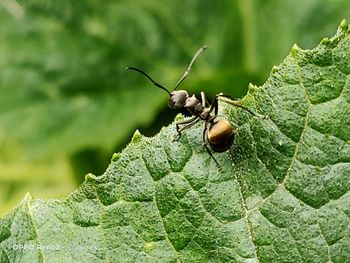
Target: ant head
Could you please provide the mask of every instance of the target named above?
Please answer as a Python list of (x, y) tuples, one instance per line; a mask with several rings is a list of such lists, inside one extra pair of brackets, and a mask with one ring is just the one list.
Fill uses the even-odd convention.
[(184, 107), (187, 99), (189, 96), (187, 92), (188, 91), (182, 90), (175, 90), (170, 93), (169, 102), (168, 104), (170, 108), (175, 109), (179, 109)]

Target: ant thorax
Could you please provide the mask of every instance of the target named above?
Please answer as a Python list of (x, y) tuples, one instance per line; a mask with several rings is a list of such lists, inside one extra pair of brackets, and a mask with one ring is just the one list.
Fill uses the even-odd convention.
[(187, 98), (184, 106), (187, 108), (195, 109), (198, 106), (196, 105), (201, 105), (201, 102), (194, 96), (196, 95), (192, 95), (192, 96)]
[(184, 106), (192, 115), (196, 116), (205, 121), (210, 119), (210, 117), (209, 108), (204, 107), (202, 102), (193, 95), (192, 96), (187, 98), (186, 101), (185, 106)]

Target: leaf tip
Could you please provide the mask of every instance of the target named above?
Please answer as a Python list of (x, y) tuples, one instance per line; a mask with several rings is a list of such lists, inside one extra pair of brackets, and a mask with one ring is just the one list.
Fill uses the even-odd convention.
[(29, 202), (33, 199), (32, 195), (28, 192), (27, 192), (24, 197), (23, 200), (25, 202)]
[(85, 180), (88, 181), (96, 181), (97, 177), (93, 174), (91, 173), (89, 173), (85, 175)]
[(24, 195), (24, 200), (32, 200), (33, 199), (32, 195), (28, 192)]
[(296, 43), (292, 46), (291, 51), (291, 53), (294, 58), (296, 58), (301, 51), (301, 49)]
[(249, 83), (248, 87), (248, 91), (251, 92), (253, 92), (257, 90), (258, 89), (257, 86), (253, 85), (255, 84)]
[(141, 141), (142, 137), (142, 135), (139, 131), (138, 128), (133, 135), (132, 139), (130, 140), (134, 143), (139, 143), (137, 142)]
[(341, 22), (339, 27), (343, 30), (347, 30), (349, 25), (348, 24), (346, 20), (347, 19), (343, 19)]
[(119, 153), (113, 153), (111, 160), (113, 162), (117, 161), (121, 156), (121, 154)]
[(328, 37), (324, 37), (321, 41), (321, 44), (326, 45), (330, 43), (331, 42), (329, 38)]
[(177, 121), (183, 120), (184, 116), (180, 113), (176, 115), (174, 120)]
[(274, 73), (278, 72), (279, 69), (278, 66), (274, 65), (271, 70), (272, 73)]

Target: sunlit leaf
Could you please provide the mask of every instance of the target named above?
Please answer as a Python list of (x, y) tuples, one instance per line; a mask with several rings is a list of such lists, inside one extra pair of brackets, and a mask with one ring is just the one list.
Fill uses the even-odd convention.
[(130, 144), (122, 153), (114, 155), (111, 164), (102, 176), (87, 175), (85, 183), (66, 199), (43, 201), (34, 199), (28, 194), (21, 204), (0, 222), (0, 258), (2, 262), (233, 262), (345, 262), (349, 259), (350, 183), (350, 86), (348, 82), (350, 51), (350, 32), (347, 24), (342, 22), (336, 35), (330, 39), (324, 39), (318, 47), (312, 50), (303, 50), (295, 45), (288, 56), (279, 66), (275, 67), (266, 83), (260, 87), (250, 86), (249, 93), (241, 102), (258, 115), (254, 117), (242, 110), (221, 104), (221, 114), (237, 126), (236, 143), (228, 153), (214, 153), (222, 169), (221, 173), (202, 145), (203, 122), (185, 132), (181, 140), (176, 142), (171, 141), (176, 132), (174, 123), (150, 139), (136, 132)]

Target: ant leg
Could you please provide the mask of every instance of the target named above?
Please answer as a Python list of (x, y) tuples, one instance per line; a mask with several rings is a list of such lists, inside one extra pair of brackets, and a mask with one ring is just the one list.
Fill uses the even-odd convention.
[(210, 110), (208, 111), (212, 112), (214, 109), (214, 114), (215, 116), (218, 115), (218, 98), (220, 94), (217, 94), (214, 98), (210, 106)]
[(239, 107), (245, 110), (254, 116), (258, 116), (256, 114), (249, 109), (242, 105), (241, 103), (230, 96), (228, 95), (224, 95), (220, 93), (220, 94), (217, 95), (217, 99), (221, 99), (220, 100), (237, 107)]
[(202, 92), (201, 93), (202, 106), (205, 108), (208, 107), (209, 104), (205, 94), (206, 93)]
[(181, 136), (181, 133), (182, 131), (191, 127), (200, 121), (200, 120), (197, 116), (193, 121), (185, 125), (177, 130), (179, 135)]
[[(197, 116), (193, 116), (193, 117), (187, 120), (181, 121), (177, 123), (176, 124), (176, 128), (177, 134), (173, 140), (174, 141), (178, 141), (181, 137), (181, 132), (186, 129), (191, 127), (195, 124), (200, 120)], [(180, 126), (180, 125), (185, 125), (181, 127)]]
[(210, 156), (214, 161), (220, 171), (222, 170), (220, 169), (222, 169), (217, 161), (210, 150), (206, 144), (204, 144), (204, 146)]
[(207, 145), (208, 145), (208, 139), (207, 141), (208, 135), (208, 123), (205, 123), (205, 126), (203, 132), (203, 145), (205, 148), (210, 157), (212, 158), (220, 171), (221, 171), (221, 168), (219, 164), (215, 158)]

